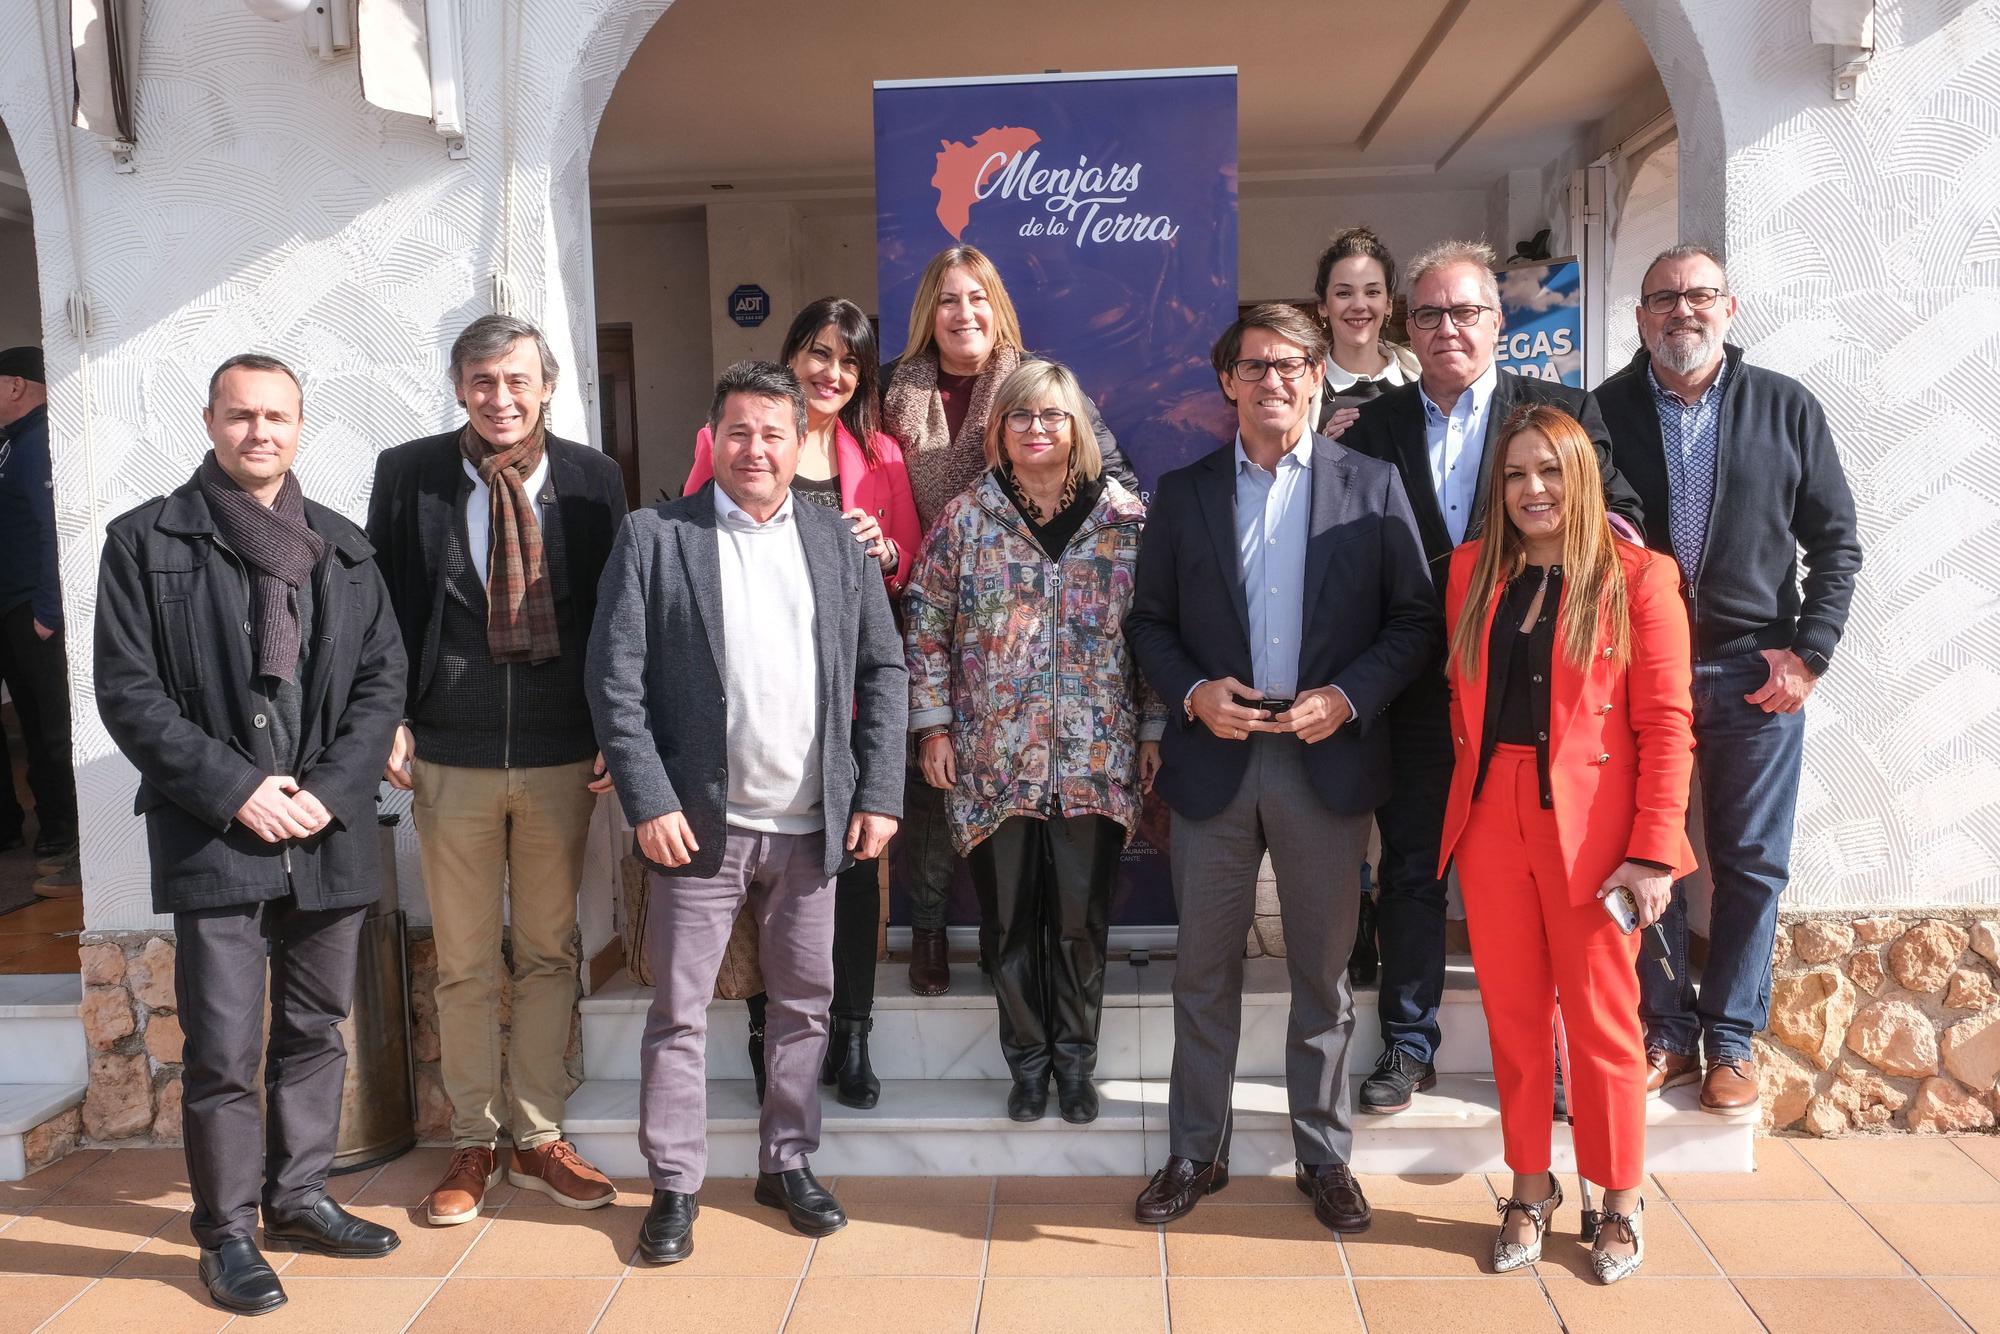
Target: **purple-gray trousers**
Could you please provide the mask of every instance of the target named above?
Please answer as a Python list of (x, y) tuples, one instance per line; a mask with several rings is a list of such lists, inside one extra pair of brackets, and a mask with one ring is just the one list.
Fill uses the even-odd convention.
[(768, 996), (765, 1045), (768, 1086), (760, 1117), (760, 1171), (777, 1172), (800, 1168), (818, 1147), (821, 1123), (818, 1076), (827, 1043), (832, 987), (833, 879), (824, 874), (825, 834), (821, 831), (795, 835), (756, 833), (731, 826), (720, 870), (707, 879), (650, 874), (646, 948), (656, 986), (642, 1042), (639, 1140), (654, 1188), (694, 1194), (704, 1183), (707, 1162), (705, 1056), (708, 1009), (735, 918), (747, 898), (758, 922), (760, 964)]

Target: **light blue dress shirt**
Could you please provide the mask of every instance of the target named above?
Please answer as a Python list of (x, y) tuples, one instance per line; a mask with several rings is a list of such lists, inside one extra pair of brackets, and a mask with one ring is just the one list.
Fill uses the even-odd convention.
[(1453, 543), (1463, 543), (1475, 506), (1489, 410), (1497, 382), (1497, 364), (1491, 366), (1461, 394), (1448, 414), (1440, 410), (1427, 393), (1419, 392), (1424, 409), (1428, 457), (1435, 495)]
[(1274, 474), (1248, 459), (1239, 433), (1235, 446), (1235, 513), (1240, 569), (1244, 584), (1255, 680), (1248, 684), (1268, 693), (1294, 694), (1299, 690), (1298, 668), (1303, 626), (1303, 596), (1312, 489), (1312, 434), (1302, 429), (1299, 439), (1279, 460)]

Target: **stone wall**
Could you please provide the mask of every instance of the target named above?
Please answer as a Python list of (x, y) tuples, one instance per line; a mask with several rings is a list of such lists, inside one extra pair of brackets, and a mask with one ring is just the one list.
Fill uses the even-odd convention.
[[(181, 1062), (183, 1042), (174, 989), (175, 949), (171, 934), (155, 932), (86, 932), (80, 947), (82, 994), (79, 1009), (89, 1053), (89, 1086), (76, 1128), (68, 1133), (70, 1148), (80, 1139), (95, 1143), (148, 1140), (165, 1145), (181, 1142)], [(60, 1140), (65, 1132), (43, 1127), (53, 1138)]]
[(1756, 1043), (1766, 1127), (1830, 1137), (1864, 1129), (1951, 1133), (1992, 1128), (2000, 1112), (2000, 929), (1989, 909), (1929, 915), (1855, 917), (1851, 914), (1785, 914), (1776, 937), (1770, 1025)]

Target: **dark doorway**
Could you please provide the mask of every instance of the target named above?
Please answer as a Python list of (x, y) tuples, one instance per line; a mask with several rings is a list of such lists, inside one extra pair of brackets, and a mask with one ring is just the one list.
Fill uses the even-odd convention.
[(625, 324), (598, 326), (598, 335), (600, 430), (604, 450), (617, 461), (623, 475), (628, 508), (637, 509), (640, 504), (632, 325)]

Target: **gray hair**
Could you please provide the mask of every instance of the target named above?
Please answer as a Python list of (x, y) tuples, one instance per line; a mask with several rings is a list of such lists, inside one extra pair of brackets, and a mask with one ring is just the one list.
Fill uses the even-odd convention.
[(1421, 281), (1432, 272), (1452, 266), (1467, 265), (1476, 267), (1480, 271), (1482, 296), (1495, 308), (1499, 307), (1498, 284), (1493, 272), (1498, 261), (1495, 250), (1483, 241), (1445, 240), (1429, 247), (1418, 254), (1408, 267), (1409, 290), (1412, 294)]
[(744, 394), (755, 398), (787, 401), (792, 408), (797, 435), (803, 440), (807, 427), (807, 407), (802, 387), (795, 374), (788, 367), (769, 361), (743, 360), (726, 367), (717, 383), (708, 418), (711, 433), (717, 433), (727, 399), (733, 394)]
[(454, 387), (459, 386), (466, 363), (485, 361), (504, 356), (521, 340), (532, 339), (538, 354), (545, 386), (553, 390), (560, 372), (560, 366), (545, 337), (537, 327), (514, 316), (493, 314), (480, 317), (467, 326), (454, 342), (450, 351), (449, 374)]
[(1654, 269), (1663, 263), (1694, 258), (1705, 258), (1712, 262), (1723, 276), (1723, 286), (1727, 287), (1726, 267), (1720, 254), (1711, 246), (1695, 243), (1681, 243), (1666, 248), (1653, 257), (1642, 274), (1641, 287)]
[(259, 353), (240, 353), (229, 358), (216, 368), (208, 381), (207, 405), (210, 410), (214, 408), (219, 381), (225, 373), (236, 368), (264, 372), (281, 373), (291, 379), (298, 391), (301, 417), (303, 413), (303, 387), (299, 375), (285, 362), (271, 355)]

